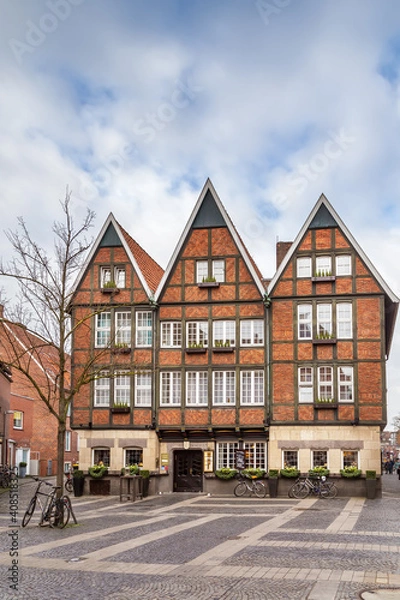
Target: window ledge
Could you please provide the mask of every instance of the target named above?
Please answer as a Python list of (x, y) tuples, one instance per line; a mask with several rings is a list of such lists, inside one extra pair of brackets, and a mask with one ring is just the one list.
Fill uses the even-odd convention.
[(186, 348), (186, 353), (191, 354), (202, 354), (206, 353), (208, 348), (206, 347), (202, 347), (204, 348)]
[(316, 338), (312, 340), (312, 342), (314, 345), (327, 344), (336, 344), (336, 338), (322, 338), (320, 339)]
[(235, 348), (230, 346), (229, 347), (225, 347), (224, 346), (220, 347), (213, 347), (212, 350), (213, 352), (218, 353), (233, 353)]
[(311, 277), (311, 281), (316, 282), (324, 282), (335, 281), (336, 277), (334, 276), (322, 276), (318, 277)]
[(200, 282), (196, 284), (198, 285), (197, 286), (201, 288), (217, 288), (220, 286), (220, 282)]

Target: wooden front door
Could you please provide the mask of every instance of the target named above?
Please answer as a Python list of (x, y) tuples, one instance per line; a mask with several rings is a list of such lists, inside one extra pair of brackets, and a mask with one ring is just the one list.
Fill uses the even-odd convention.
[(203, 452), (200, 450), (180, 450), (174, 452), (174, 491), (179, 492), (202, 492), (203, 474)]

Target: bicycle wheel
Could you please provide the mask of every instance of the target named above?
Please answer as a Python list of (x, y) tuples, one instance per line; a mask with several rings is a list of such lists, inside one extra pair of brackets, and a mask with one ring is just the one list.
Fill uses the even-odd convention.
[(309, 494), (310, 492), (310, 488), (304, 483), (300, 483), (294, 486), (293, 485), (292, 493), (294, 498), (298, 499), (302, 499), (306, 498)]
[(325, 498), (335, 498), (337, 495), (338, 491), (336, 485), (333, 483), (325, 483), (321, 488), (321, 496)]
[(22, 527), (25, 527), (29, 522), (35, 510), (36, 506), (36, 497), (32, 498), (24, 515), (22, 521)]
[(65, 528), (69, 521), (71, 513), (70, 509), (71, 505), (70, 504), (70, 500), (68, 496), (64, 496), (59, 500), (60, 505), (60, 509), (62, 514), (62, 518), (59, 523), (58, 526), (60, 528)]
[(239, 482), (234, 489), (234, 495), (238, 497), (241, 497), (245, 495), (247, 491), (247, 487), (245, 482), (243, 481), (241, 482)]
[(65, 483), (65, 488), (68, 493), (72, 493), (73, 491), (73, 481), (72, 479), (68, 479)]
[(266, 496), (266, 492), (267, 492), (266, 488), (262, 482), (257, 481), (253, 483), (253, 490), (255, 494), (258, 498), (263, 498)]

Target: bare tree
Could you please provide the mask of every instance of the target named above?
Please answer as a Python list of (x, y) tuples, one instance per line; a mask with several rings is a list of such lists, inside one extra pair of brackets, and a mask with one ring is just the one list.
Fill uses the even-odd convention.
[[(13, 310), (8, 312), (8, 318), (2, 318), (3, 335), (2, 360), (6, 365), (26, 378), (27, 384), (34, 388), (38, 396), (58, 422), (57, 443), (57, 485), (63, 487), (63, 467), (67, 413), (72, 399), (82, 386), (96, 378), (95, 359), (89, 358), (71, 388), (70, 377), (70, 341), (73, 330), (68, 309), (71, 298), (72, 283), (83, 265), (85, 256), (92, 242), (85, 237), (93, 225), (95, 213), (88, 209), (80, 225), (76, 227), (71, 214), (71, 193), (67, 188), (65, 198), (60, 203), (63, 213), (63, 222), (54, 222), (52, 230), (54, 234), (54, 256), (50, 256), (31, 236), (23, 218), (18, 219), (19, 227), (16, 232), (5, 232), (12, 247), (14, 256), (7, 264), (0, 261), (0, 276), (11, 278), (17, 283), (18, 291)], [(74, 322), (74, 328), (83, 324)]]

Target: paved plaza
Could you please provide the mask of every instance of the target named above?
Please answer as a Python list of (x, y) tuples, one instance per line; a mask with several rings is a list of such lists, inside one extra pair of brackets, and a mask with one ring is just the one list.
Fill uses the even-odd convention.
[[(72, 499), (78, 523), (61, 530), (38, 527), (38, 514), (24, 530), (13, 523), (9, 511), (9, 491), (0, 494), (0, 524), (1, 536), (0, 559), (0, 600), (192, 600), (301, 600), (400, 599), (400, 482), (396, 475), (384, 475), (384, 493), (382, 499), (347, 498), (298, 500), (286, 498), (240, 499), (229, 496), (210, 496), (198, 494), (164, 494), (137, 501), (120, 503), (118, 497), (86, 497)], [(34, 489), (35, 481), (19, 479), (19, 524)], [(13, 574), (19, 591), (10, 588)]]

